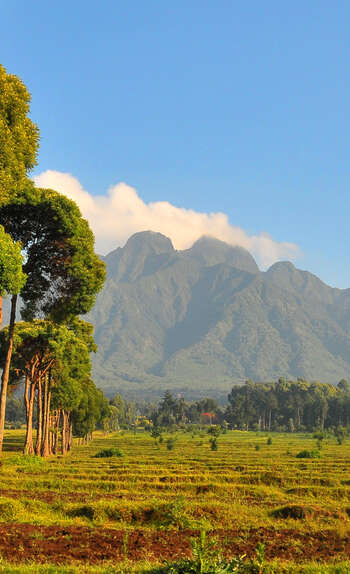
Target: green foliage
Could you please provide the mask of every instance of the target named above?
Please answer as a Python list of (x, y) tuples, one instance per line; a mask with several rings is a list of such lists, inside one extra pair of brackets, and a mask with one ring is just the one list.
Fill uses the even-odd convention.
[(191, 527), (191, 522), (186, 511), (185, 499), (181, 496), (180, 496), (175, 498), (173, 501), (165, 503), (153, 503), (152, 507), (147, 512), (149, 521), (161, 527), (175, 527), (179, 529), (185, 529)]
[(334, 433), (335, 435), (338, 443), (339, 445), (343, 444), (347, 434), (347, 429), (344, 427), (339, 425), (335, 428)]
[(220, 435), (222, 431), (221, 427), (217, 425), (213, 425), (208, 428), (208, 434), (212, 435), (214, 437), (218, 438)]
[(168, 450), (173, 450), (174, 448), (176, 443), (176, 439), (172, 437), (169, 437), (166, 442), (167, 451)]
[(161, 436), (161, 428), (157, 426), (154, 426), (151, 430), (151, 436), (155, 439), (160, 438)]
[(105, 267), (94, 252), (94, 236), (75, 203), (56, 191), (35, 188), (30, 182), (18, 193), (7, 197), (0, 197), (0, 222), (15, 242), (20, 242), (25, 256), (25, 262), (23, 269), (27, 276), (27, 281), (20, 293), (25, 306), (22, 312), (26, 318), (32, 318), (40, 314), (49, 315), (56, 320), (63, 320), (89, 311), (94, 302), (95, 295), (102, 287), (105, 275)]
[(30, 455), (18, 454), (13, 455), (7, 460), (8, 464), (15, 465), (21, 468), (37, 469), (43, 473), (47, 468), (47, 463), (44, 458), (37, 457)]
[(169, 564), (164, 568), (156, 571), (160, 574), (219, 574), (232, 573), (241, 574), (256, 573), (260, 572), (259, 561), (263, 560), (264, 547), (261, 544), (257, 550), (257, 569), (253, 562), (247, 563), (244, 556), (227, 560), (222, 559), (218, 546), (218, 541), (216, 537), (209, 537), (206, 531), (202, 529), (198, 538), (191, 538), (192, 555), (192, 559), (185, 559), (173, 564)]
[(102, 458), (119, 457), (123, 457), (124, 455), (123, 451), (118, 448), (111, 448), (107, 449), (104, 449), (100, 451), (96, 454), (93, 456), (96, 458)]
[(5, 296), (9, 294), (18, 294), (24, 286), (26, 279), (26, 275), (23, 273), (22, 268), (23, 258), (21, 254), (21, 244), (13, 242), (11, 236), (5, 233), (4, 229), (0, 224), (0, 296)]
[(217, 438), (216, 436), (209, 438), (210, 447), (212, 451), (217, 451), (218, 449), (218, 443)]
[(19, 514), (23, 509), (22, 505), (19, 501), (6, 498), (0, 496), (0, 521), (13, 522), (17, 520)]
[(7, 73), (5, 68), (0, 64), (0, 194), (3, 198), (21, 189), (27, 178), (27, 174), (35, 165), (39, 139), (38, 127), (32, 122), (28, 116), (30, 109), (30, 95), (22, 82), (17, 76)]
[(131, 401), (126, 400), (122, 398), (120, 394), (118, 394), (111, 399), (110, 403), (113, 408), (114, 418), (114, 422), (115, 430), (122, 428), (129, 428), (135, 423), (136, 415), (136, 409), (135, 404)]
[(317, 450), (307, 450), (305, 449), (296, 454), (296, 457), (299, 458), (307, 458), (309, 459), (320, 458), (321, 455), (319, 451)]
[(330, 384), (324, 384), (316, 382), (310, 383), (304, 380), (290, 381), (281, 379), (276, 383), (256, 383), (248, 381), (243, 385), (233, 387), (229, 396), (229, 405), (225, 413), (225, 417), (230, 423), (233, 428), (285, 431), (293, 432), (306, 429), (311, 430), (318, 429), (315, 435), (320, 444), (326, 435), (324, 429), (332, 427), (340, 417), (347, 421), (350, 404), (350, 394), (340, 390)]

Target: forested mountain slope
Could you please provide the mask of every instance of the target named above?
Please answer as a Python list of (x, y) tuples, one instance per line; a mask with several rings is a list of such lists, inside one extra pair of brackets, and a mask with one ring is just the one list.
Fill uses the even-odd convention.
[(310, 273), (298, 270), (289, 262), (276, 263), (266, 272), (260, 272), (252, 256), (242, 248), (232, 247), (215, 239), (203, 237), (189, 250), (175, 251), (169, 239), (158, 233), (143, 232), (133, 235), (124, 247), (116, 249), (104, 258), (107, 265), (107, 282), (88, 318), (93, 322), (99, 351), (94, 359), (94, 376), (97, 384), (110, 392), (118, 390), (133, 396), (158, 397), (167, 389), (183, 393), (189, 398), (204, 395), (225, 396), (234, 383), (250, 378), (257, 380), (275, 380), (279, 377), (300, 377), (334, 383), (344, 377), (350, 377), (350, 291), (331, 288)]

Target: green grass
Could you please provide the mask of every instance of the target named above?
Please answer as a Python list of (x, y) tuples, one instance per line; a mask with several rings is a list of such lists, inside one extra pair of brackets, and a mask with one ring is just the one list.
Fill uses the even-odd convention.
[[(58, 525), (65, 527), (79, 526), (99, 529), (104, 528), (134, 532), (195, 531), (206, 530), (220, 533), (220, 545), (223, 552), (229, 554), (231, 545), (248, 543), (252, 533), (262, 528), (271, 533), (271, 540), (266, 540), (267, 554), (277, 535), (283, 537), (287, 531), (293, 557), (278, 564), (267, 560), (264, 572), (350, 573), (350, 563), (340, 563), (347, 558), (341, 551), (333, 558), (340, 561), (338, 566), (323, 556), (330, 564), (312, 563), (318, 556), (304, 555), (303, 535), (337, 539), (339, 548), (350, 536), (350, 441), (339, 445), (335, 438), (324, 439), (320, 458), (297, 458), (298, 452), (315, 450), (315, 439), (310, 435), (273, 434), (273, 439), (267, 443), (267, 434), (230, 431), (217, 438), (218, 450), (212, 450), (206, 438), (184, 432), (164, 436), (164, 442), (159, 444), (146, 432), (105, 435), (98, 433), (89, 445), (75, 447), (67, 457), (53, 457), (46, 460), (23, 456), (19, 452), (23, 439), (23, 431), (6, 431), (5, 450), (0, 468), (0, 524), (32, 524), (40, 526)], [(111, 566), (97, 566), (85, 572), (152, 572), (150, 568), (161, 567), (164, 558), (151, 554), (128, 564), (128, 571), (118, 557)], [(30, 564), (10, 567), (6, 561), (0, 564), (0, 572), (84, 572), (83, 565), (41, 566)], [(124, 452), (122, 457), (116, 456), (96, 458), (96, 454), (105, 451)], [(169, 438), (176, 439), (176, 447), (169, 450), (166, 443)]]

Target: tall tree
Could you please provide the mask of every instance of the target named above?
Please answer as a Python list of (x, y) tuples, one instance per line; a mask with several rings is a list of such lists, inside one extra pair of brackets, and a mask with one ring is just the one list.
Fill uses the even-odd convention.
[[(52, 190), (38, 189), (29, 183), (21, 192), (0, 199), (0, 222), (13, 239), (21, 243), (24, 256), (23, 270), (27, 276), (27, 282), (21, 291), (21, 295), (24, 305), (22, 312), (23, 317), (28, 320), (38, 316), (45, 316), (56, 321), (67, 321), (77, 315), (87, 313), (94, 303), (95, 296), (102, 286), (105, 278), (105, 267), (94, 251), (94, 237), (87, 223), (82, 217), (77, 205), (64, 196)], [(7, 355), (2, 378), (2, 390), (0, 410), (0, 453), (2, 449), (6, 395), (13, 342), (13, 331), (15, 323), (17, 296), (11, 298), (11, 317)]]
[[(28, 173), (36, 164), (39, 141), (39, 131), (37, 127), (28, 116), (30, 109), (30, 95), (22, 81), (17, 76), (7, 73), (5, 68), (0, 65), (0, 197), (3, 201), (9, 198), (15, 193), (21, 191), (28, 181), (27, 177)], [(0, 453), (2, 449), (3, 432), (5, 415), (7, 388), (12, 348), (12, 341), (15, 318), (17, 295), (22, 285), (17, 284), (10, 289), (0, 287), (0, 295), (4, 295), (1, 290), (12, 294), (11, 307), (11, 326), (4, 370), (2, 377), (0, 396)], [(18, 260), (18, 254), (14, 252), (13, 266)], [(18, 272), (15, 272), (14, 280), (19, 279)]]
[(23, 258), (21, 254), (21, 244), (13, 242), (11, 236), (5, 233), (4, 228), (0, 225), (0, 330), (2, 326), (2, 297), (12, 294), (18, 294), (25, 284), (26, 277), (22, 270)]

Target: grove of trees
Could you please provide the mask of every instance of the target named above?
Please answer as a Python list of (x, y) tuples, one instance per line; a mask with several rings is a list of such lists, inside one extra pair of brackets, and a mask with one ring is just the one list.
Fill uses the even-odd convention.
[[(3, 442), (8, 386), (23, 382), (27, 430), (24, 449), (26, 453), (44, 456), (57, 452), (59, 447), (64, 454), (71, 448), (73, 432), (86, 437), (90, 435), (97, 421), (106, 414), (107, 402), (91, 380), (90, 353), (95, 350), (91, 325), (77, 318), (90, 310), (105, 279), (105, 267), (94, 251), (94, 238), (88, 224), (82, 217), (77, 204), (54, 190), (37, 188), (27, 174), (36, 164), (40, 131), (28, 116), (30, 96), (25, 86), (18, 77), (7, 73), (4, 67), (0, 65), (0, 322), (2, 322), (2, 296), (11, 297), (10, 323), (0, 334), (0, 366), (2, 370), (0, 400), (0, 454)], [(36, 441), (34, 446), (32, 428), (35, 407), (36, 411)], [(20, 300), (22, 321), (16, 323), (17, 309)]]
[(296, 381), (288, 381), (282, 378), (276, 383), (255, 383), (249, 380), (242, 386), (234, 386), (228, 397), (229, 405), (225, 413), (225, 418), (232, 428), (256, 430), (309, 431), (341, 427), (350, 427), (350, 385), (344, 378), (337, 385), (315, 382), (310, 382), (300, 379)]

